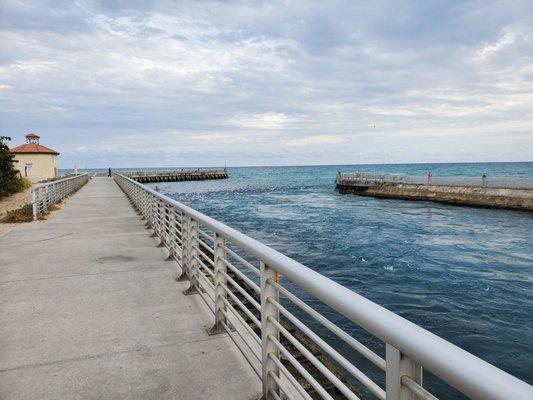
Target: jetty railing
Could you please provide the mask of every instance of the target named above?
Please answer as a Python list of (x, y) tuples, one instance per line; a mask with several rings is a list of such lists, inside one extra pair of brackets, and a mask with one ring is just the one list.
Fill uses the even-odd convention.
[(34, 220), (50, 209), (51, 206), (57, 203), (78, 189), (89, 181), (89, 174), (85, 173), (79, 175), (41, 184), (33, 187), (31, 193), (32, 197), (33, 213)]
[[(294, 260), (224, 224), (151, 189), (123, 175), (115, 173), (114, 178), (151, 229), (179, 265), (181, 274), (178, 280), (188, 280), (191, 284), (184, 294), (198, 294), (214, 315), (211, 333), (226, 332), (239, 349), (261, 381), (264, 399), (332, 399), (340, 394), (348, 399), (361, 399), (361, 395), (350, 382), (355, 382), (373, 397), (383, 400), (436, 399), (423, 384), (423, 369), (429, 371), (468, 397), (480, 400), (533, 399), (533, 387), (318, 273)], [(295, 294), (301, 290), (306, 292), (384, 343), (385, 350), (382, 357), (330, 320)], [(316, 351), (311, 351), (309, 343), (346, 372), (347, 380), (333, 373)], [(363, 365), (373, 366), (382, 374), (381, 385), (362, 370)], [(354, 351), (369, 361), (357, 366), (349, 359)], [(332, 336), (342, 340), (344, 350), (337, 350), (327, 342)], [(297, 317), (289, 308), (299, 310), (305, 317)], [(334, 391), (325, 388), (325, 382), (333, 386)], [(298, 333), (287, 328), (289, 323)], [(281, 276), (288, 282), (281, 284)]]
[(356, 173), (338, 173), (336, 179), (336, 183), (340, 185), (354, 185), (361, 184), (373, 186), (388, 183), (398, 184), (398, 183), (431, 185), (440, 186), (481, 187), (500, 189), (533, 189), (533, 178), (498, 177), (486, 176), (473, 177), (459, 176), (410, 176), (402, 174), (384, 174), (362, 173), (354, 172)]

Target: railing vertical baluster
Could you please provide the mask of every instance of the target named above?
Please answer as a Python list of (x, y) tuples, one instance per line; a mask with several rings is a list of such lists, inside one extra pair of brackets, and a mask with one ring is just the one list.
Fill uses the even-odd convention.
[(164, 241), (164, 202), (158, 198), (157, 201), (157, 236), (162, 240), (160, 241)]
[(188, 216), (189, 220), (188, 227), (187, 259), (186, 263), (186, 267), (187, 273), (190, 283), (189, 288), (183, 292), (186, 295), (194, 294), (198, 293), (197, 286), (198, 288), (198, 282), (197, 259), (198, 253), (197, 249), (199, 236), (198, 227), (198, 222), (192, 218), (193, 217)]
[(228, 297), (226, 291), (222, 285), (227, 286), (227, 279), (225, 275), (227, 268), (224, 260), (226, 257), (225, 244), (225, 240), (220, 234), (214, 233), (214, 274), (215, 296), (215, 325), (209, 330), (209, 334), (218, 334), (226, 331), (222, 323), (226, 323), (226, 318), (224, 314), (226, 310), (226, 305), (223, 299)]
[(163, 241), (163, 201), (158, 198), (157, 197), (156, 204), (156, 208), (157, 212), (156, 216), (157, 220), (157, 229), (156, 233)]
[(152, 196), (152, 222), (153, 236), (157, 236), (158, 224), (158, 218), (159, 218), (158, 214), (159, 208), (158, 210), (159, 204), (159, 200), (156, 196)]
[(172, 206), (166, 203), (165, 204), (165, 226), (166, 238), (165, 243), (167, 247), (171, 247), (172, 237), (172, 232), (173, 228), (172, 225), (173, 225), (171, 216), (173, 215), (173, 210)]
[(174, 208), (170, 205), (168, 205), (169, 210), (168, 211), (168, 231), (167, 238), (168, 236), (167, 244), (167, 248), (169, 252), (168, 260), (175, 258), (177, 242), (175, 238), (176, 232), (176, 213)]
[(32, 190), (31, 193), (32, 197), (32, 201), (33, 219), (36, 220), (37, 220), (38, 214), (37, 195), (37, 190)]
[(144, 220), (146, 225), (149, 223), (148, 210), (148, 200), (149, 196), (148, 192), (144, 191), (143, 191), (142, 195), (141, 208), (142, 219)]
[(181, 240), (181, 255), (178, 262), (181, 268), (181, 275), (176, 278), (176, 281), (184, 281), (188, 279), (188, 271), (187, 269), (189, 253), (189, 229), (190, 217), (182, 213), (181, 222), (181, 230), (180, 234)]
[(170, 206), (165, 202), (162, 201), (162, 224), (161, 241), (161, 245), (167, 247), (169, 246), (170, 242), (170, 220), (169, 213), (170, 215), (169, 208)]
[(155, 224), (156, 210), (156, 202), (157, 200), (155, 196), (154, 195), (150, 195), (150, 227), (153, 228), (154, 228)]
[(408, 376), (414, 381), (422, 386), (422, 368), (420, 365), (404, 355), (396, 348), (388, 343), (386, 345), (386, 400), (417, 400), (417, 396), (413, 392), (402, 386), (401, 381), (402, 376)]
[(279, 340), (279, 331), (275, 325), (269, 320), (272, 319), (279, 321), (279, 311), (273, 304), (268, 301), (268, 297), (279, 302), (279, 294), (277, 289), (267, 281), (270, 279), (275, 282), (279, 282), (279, 274), (263, 262), (260, 262), (260, 269), (261, 291), (261, 318), (262, 362), (262, 389), (263, 399), (268, 400), (272, 399), (271, 390), (279, 395), (279, 389), (271, 375), (271, 373), (279, 377), (279, 369), (269, 356), (269, 354), (274, 354), (279, 360), (279, 350), (269, 337), (273, 337)]

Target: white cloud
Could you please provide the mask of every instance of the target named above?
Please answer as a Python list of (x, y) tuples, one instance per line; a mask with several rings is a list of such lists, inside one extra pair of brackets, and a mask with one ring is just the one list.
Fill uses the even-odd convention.
[(335, 135), (317, 135), (313, 136), (308, 136), (301, 138), (290, 139), (282, 141), (282, 144), (288, 146), (293, 146), (297, 147), (306, 146), (323, 145), (344, 143), (349, 141), (349, 138), (343, 136)]
[(478, 57), (484, 59), (511, 45), (515, 43), (518, 33), (514, 31), (508, 29), (504, 29), (503, 34), (496, 42), (487, 44), (483, 46), (481, 50), (477, 54)]
[(226, 122), (231, 125), (235, 125), (241, 127), (248, 127), (264, 129), (282, 129), (293, 123), (297, 122), (297, 118), (292, 118), (283, 113), (267, 112), (269, 113), (255, 114), (241, 114), (227, 119)]

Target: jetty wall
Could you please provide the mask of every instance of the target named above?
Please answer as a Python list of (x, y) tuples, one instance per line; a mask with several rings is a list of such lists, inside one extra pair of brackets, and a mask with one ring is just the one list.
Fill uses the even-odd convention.
[(378, 185), (370, 186), (362, 186), (346, 183), (348, 184), (337, 183), (336, 188), (342, 193), (351, 193), (359, 195), (386, 198), (433, 201), (458, 205), (533, 211), (533, 190), (525, 189), (512, 189), (477, 187), (446, 186), (434, 185), (396, 183), (382, 183)]
[(198, 171), (167, 171), (159, 172), (159, 171), (144, 173), (126, 173), (126, 175), (136, 181), (141, 183), (164, 182), (194, 181), (220, 179), (227, 179), (229, 176), (227, 170), (200, 170)]

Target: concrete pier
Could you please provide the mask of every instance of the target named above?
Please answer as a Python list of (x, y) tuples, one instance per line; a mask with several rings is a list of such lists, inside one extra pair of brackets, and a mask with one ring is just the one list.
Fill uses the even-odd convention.
[(373, 197), (431, 201), (456, 205), (492, 208), (499, 208), (528, 211), (533, 211), (533, 189), (525, 188), (511, 188), (464, 184), (418, 183), (414, 180), (410, 182), (402, 176), (391, 176), (390, 178), (368, 177), (361, 174), (355, 175), (341, 174), (336, 177), (336, 190), (344, 194), (354, 194)]
[(188, 287), (188, 282), (175, 282), (175, 263), (166, 261), (163, 250), (157, 247), (125, 196), (111, 178), (94, 178), (45, 221), (24, 225), (0, 239), (0, 399), (235, 399), (250, 400), (259, 397), (261, 390), (260, 382), (227, 335), (208, 336), (205, 329), (212, 325), (212, 316), (198, 296), (183, 296), (182, 291)]
[(186, 171), (179, 170), (174, 171), (136, 172), (124, 174), (136, 181), (142, 183), (165, 182), (195, 181), (221, 179), (227, 179), (229, 176), (227, 170), (184, 170)]

